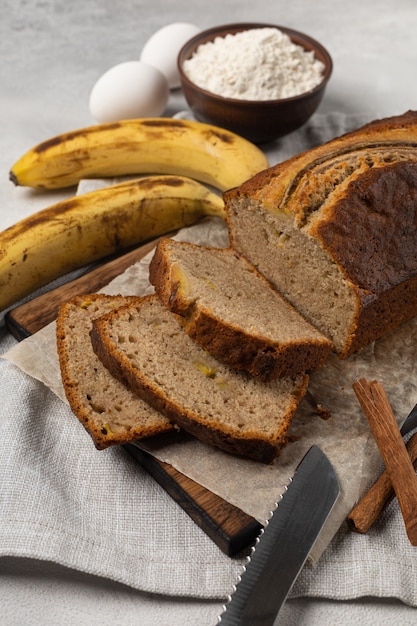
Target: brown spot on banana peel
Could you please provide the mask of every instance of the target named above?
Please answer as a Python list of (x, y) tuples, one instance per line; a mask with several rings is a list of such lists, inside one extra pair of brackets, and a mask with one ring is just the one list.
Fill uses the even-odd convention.
[[(146, 177), (137, 181), (137, 186), (145, 190), (150, 190), (161, 185), (161, 182), (150, 177)], [(164, 185), (177, 188), (184, 187), (186, 183), (184, 180), (178, 177), (165, 175), (164, 180)]]
[(176, 119), (160, 118), (151, 118), (147, 119), (141, 120), (141, 125), (145, 127), (160, 128), (166, 129), (167, 128), (180, 128), (182, 129), (186, 127), (186, 123), (184, 121)]
[[(175, 128), (187, 130), (189, 129), (189, 124), (184, 120), (160, 118), (151, 118), (147, 119), (141, 120), (141, 125), (152, 129), (159, 128), (163, 129), (163, 130)], [(223, 143), (232, 144), (235, 142), (235, 135), (227, 130), (214, 127), (206, 128), (202, 123), (201, 127), (202, 135), (209, 140), (214, 137), (218, 139)]]
[[(51, 222), (51, 220), (63, 218), (68, 213), (80, 206), (86, 195), (80, 196), (62, 201), (28, 217), (5, 230), (1, 235), (2, 244), (5, 244), (23, 232), (38, 225)], [(118, 191), (124, 194), (129, 186), (132, 196), (136, 189), (139, 188), (148, 191), (156, 187), (161, 186), (161, 180), (153, 177), (145, 177), (134, 181), (130, 181), (100, 190), (103, 195), (112, 193), (113, 195)], [(175, 176), (164, 176), (163, 184), (168, 187), (179, 188), (186, 186), (186, 182), (180, 178)], [(98, 201), (98, 191), (92, 191), (91, 194), (96, 196)]]
[(60, 218), (80, 204), (79, 200), (75, 199), (68, 199), (32, 215), (4, 230), (1, 234), (1, 240), (3, 245), (7, 244), (9, 240), (12, 241), (15, 237), (20, 235), (24, 232), (40, 224), (48, 224), (51, 220)]
[[(10, 169), (9, 177), (13, 184), (49, 189), (75, 186), (82, 173), (84, 178), (110, 176), (112, 171), (111, 162), (106, 165), (95, 160), (96, 152), (108, 145), (110, 150), (119, 156), (126, 155), (126, 169), (116, 169), (119, 174), (138, 174), (146, 171), (146, 160), (141, 164), (137, 146), (151, 147), (153, 141), (158, 142), (164, 147), (164, 142), (168, 142), (166, 156), (168, 161), (162, 165), (175, 175), (175, 162), (171, 162), (172, 156), (176, 149), (176, 143), (190, 140), (191, 148), (202, 154), (207, 153), (211, 165), (205, 172), (196, 167), (196, 178), (222, 190), (232, 187), (269, 164), (266, 158), (257, 148), (254, 153), (255, 161), (249, 159), (254, 149), (248, 148), (249, 152), (245, 157), (246, 149), (238, 150), (244, 139), (225, 129), (188, 120), (176, 120), (169, 118), (140, 118), (113, 123), (104, 124), (73, 130), (51, 138), (37, 145), (19, 159)], [(224, 173), (219, 166), (223, 160), (227, 161), (227, 155), (231, 158), (230, 169), (224, 163)], [(59, 159), (55, 167), (47, 168), (48, 160), (53, 163), (55, 158)], [(235, 175), (232, 166), (234, 162), (238, 167)], [(242, 152), (242, 169), (238, 164)], [(187, 151), (180, 152), (186, 160)], [(190, 162), (191, 172), (194, 165)], [(187, 167), (179, 169), (187, 171)]]
[[(77, 130), (71, 131), (55, 136), (40, 143), (33, 148), (34, 152), (40, 154), (48, 150), (52, 147), (62, 144), (66, 142), (74, 139), (78, 139), (82, 136), (88, 137), (88, 135), (97, 133), (97, 126), (92, 126)], [(122, 125), (119, 123), (110, 123), (105, 125), (106, 130), (110, 130), (115, 129), (120, 127)]]
[(210, 140), (213, 136), (214, 137), (218, 139), (223, 143), (227, 144), (231, 144), (235, 143), (235, 137), (234, 135), (230, 133), (230, 134), (225, 131), (217, 130), (211, 128), (201, 133), (205, 136)]
[[(87, 137), (92, 134), (95, 134), (101, 130), (110, 131), (122, 128), (124, 124), (119, 122), (115, 122), (97, 126), (93, 126), (64, 133), (45, 140), (33, 148), (34, 152), (40, 154), (48, 150), (52, 147), (66, 143), (74, 139), (78, 139), (82, 136)], [(148, 119), (141, 119), (138, 123), (142, 128), (161, 129), (161, 135), (166, 136), (166, 131), (174, 128), (184, 130), (188, 130), (189, 126), (186, 122), (182, 120), (150, 118)], [(222, 143), (233, 144), (235, 139), (234, 135), (225, 131), (210, 128), (204, 130), (203, 135), (209, 139), (213, 137), (219, 139)], [(130, 124), (134, 127), (134, 120)]]

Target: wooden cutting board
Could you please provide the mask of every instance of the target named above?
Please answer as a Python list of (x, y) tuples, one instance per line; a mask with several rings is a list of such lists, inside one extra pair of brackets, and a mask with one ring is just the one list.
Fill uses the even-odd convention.
[[(156, 480), (218, 546), (227, 555), (234, 556), (243, 552), (253, 544), (263, 526), (255, 519), (178, 471), (170, 465), (156, 459), (147, 452), (133, 444), (127, 444), (122, 447), (132, 457)], [(134, 263), (142, 258), (155, 247), (156, 242), (152, 241), (105, 263), (78, 278), (39, 296), (15, 308), (7, 313), (5, 320), (8, 330), (20, 341), (41, 329), (56, 318), (60, 304), (77, 295), (96, 292)]]

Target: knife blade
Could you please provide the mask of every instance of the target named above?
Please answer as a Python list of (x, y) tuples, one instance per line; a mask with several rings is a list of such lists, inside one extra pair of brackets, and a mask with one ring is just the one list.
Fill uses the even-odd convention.
[(314, 543), (336, 502), (340, 492), (339, 483), (335, 472), (327, 456), (314, 444), (300, 462), (288, 486), (270, 519), (259, 536), (238, 583), (218, 619), (220, 626), (272, 626), (293, 585), (305, 563)]
[(410, 412), (403, 424), (400, 430), (402, 437), (404, 437), (413, 430), (417, 427), (417, 403)]

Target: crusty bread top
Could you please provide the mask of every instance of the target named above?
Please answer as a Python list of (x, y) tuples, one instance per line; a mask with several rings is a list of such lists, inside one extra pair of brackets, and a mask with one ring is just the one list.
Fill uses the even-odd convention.
[(309, 223), (308, 232), (319, 240), (322, 246), (343, 269), (344, 275), (360, 289), (366, 292), (370, 298), (374, 298), (417, 274), (417, 163), (406, 163), (400, 162), (365, 171), (361, 176), (350, 182), (345, 192), (332, 202), (331, 206), (325, 204), (318, 215)]
[(159, 413), (112, 376), (102, 364), (93, 351), (89, 335), (93, 319), (130, 302), (137, 302), (137, 297), (95, 295), (78, 296), (61, 306), (57, 320), (57, 346), (63, 384), (65, 393), (72, 410), (90, 434), (98, 449), (173, 430), (173, 426), (166, 417)]
[(238, 218), (232, 221), (230, 215), (234, 205), (238, 204), (241, 211), (244, 198), (246, 210), (254, 210), (261, 204), (264, 211), (285, 216), (293, 227), (316, 239), (340, 268), (343, 274), (360, 293), (360, 297), (374, 298), (417, 273), (417, 157), (417, 112), (410, 111), (402, 115), (375, 121), (260, 173), (239, 187), (224, 194), (232, 245), (236, 240)]
[[(296, 200), (291, 206), (289, 202), (292, 195), (313, 177), (322, 178), (323, 182), (316, 180), (308, 186), (310, 190), (321, 186), (318, 205), (323, 200), (322, 195), (327, 193), (327, 189), (339, 183), (334, 179), (335, 170), (344, 177), (360, 168), (367, 168), (376, 165), (383, 165), (397, 160), (417, 162), (417, 111), (409, 111), (404, 114), (373, 121), (352, 132), (343, 135), (312, 149), (303, 152), (287, 160), (260, 172), (240, 186), (224, 192), (224, 197), (226, 204), (236, 196), (245, 195), (262, 202), (270, 210), (285, 210), (281, 203), (285, 203), (287, 212), (293, 212), (298, 220), (302, 222), (305, 220), (305, 207)], [(329, 170), (333, 170), (331, 181), (326, 180)], [(311, 211), (311, 203), (307, 203), (307, 212)]]
[(232, 367), (245, 370), (265, 381), (282, 376), (291, 376), (322, 366), (331, 350), (332, 344), (297, 312), (246, 259), (231, 248), (221, 249), (181, 242), (166, 238), (158, 243), (149, 268), (150, 280), (163, 303), (172, 311), (184, 317), (184, 326), (189, 335), (218, 359)]
[(185, 332), (177, 316), (169, 312), (156, 295), (150, 295), (138, 302), (118, 309), (94, 321), (91, 336), (94, 349), (107, 368), (117, 377), (124, 381), (147, 401), (193, 435), (208, 443), (215, 445), (225, 450), (251, 457), (264, 462), (270, 462), (287, 441), (287, 432), (294, 414), (307, 388), (308, 376), (301, 375), (294, 379), (286, 378), (267, 383), (263, 383), (244, 373), (240, 373), (220, 363), (193, 341)]

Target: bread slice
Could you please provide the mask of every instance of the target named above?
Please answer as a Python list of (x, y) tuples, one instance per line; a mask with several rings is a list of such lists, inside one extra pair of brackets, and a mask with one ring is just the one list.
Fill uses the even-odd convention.
[(113, 378), (94, 353), (89, 336), (93, 319), (123, 305), (137, 302), (138, 298), (132, 297), (97, 295), (78, 296), (60, 307), (56, 325), (57, 331), (57, 348), (64, 390), (71, 409), (84, 426), (91, 436), (97, 449), (103, 449), (110, 446), (174, 430), (174, 426), (167, 418), (151, 407), (119, 381)]
[(303, 372), (322, 367), (332, 347), (332, 343), (306, 321), (270, 284), (247, 260), (232, 249), (217, 249), (166, 239), (159, 241), (150, 265), (150, 280), (162, 302), (174, 313), (181, 315), (186, 332), (200, 345), (222, 362), (234, 368), (246, 370), (265, 382), (281, 377), (291, 377)]
[(271, 462), (286, 443), (289, 426), (299, 404), (307, 389), (308, 375), (302, 374), (293, 379), (284, 378), (264, 384), (248, 374), (234, 370), (222, 364), (193, 341), (185, 331), (179, 318), (165, 307), (156, 295), (153, 294), (94, 320), (91, 338), (95, 352), (111, 373), (158, 410), (194, 436), (221, 449), (267, 463)]
[(352, 133), (343, 136), (272, 167), (224, 194), (231, 245), (247, 257), (296, 308), (307, 319), (332, 341), (341, 359), (359, 350), (417, 313), (417, 111), (373, 122)]

